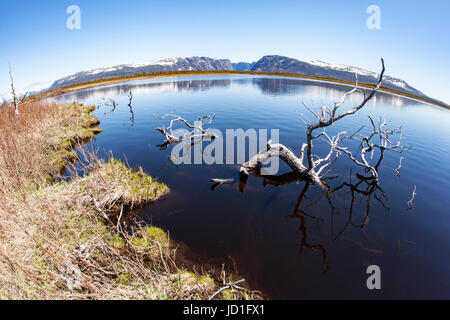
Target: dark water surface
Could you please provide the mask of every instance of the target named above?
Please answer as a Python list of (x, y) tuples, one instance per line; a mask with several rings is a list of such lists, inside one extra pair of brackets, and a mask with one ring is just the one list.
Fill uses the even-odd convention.
[[(210, 260), (218, 264), (234, 260), (241, 275), (246, 278), (250, 287), (260, 289), (273, 299), (329, 298), (450, 298), (450, 167), (450, 111), (391, 95), (380, 94), (356, 115), (343, 119), (336, 124), (336, 130), (354, 131), (363, 125), (370, 125), (367, 115), (386, 117), (392, 127), (402, 126), (405, 144), (412, 147), (408, 154), (387, 153), (380, 169), (380, 185), (385, 192), (366, 195), (356, 193), (351, 211), (352, 188), (344, 186), (330, 200), (321, 197), (323, 192), (318, 186), (310, 187), (297, 211), (295, 206), (306, 184), (300, 182), (282, 186), (264, 185), (261, 179), (251, 176), (243, 193), (238, 192), (239, 165), (174, 165), (168, 161), (172, 147), (162, 151), (156, 146), (165, 140), (154, 128), (169, 123), (154, 116), (172, 112), (192, 121), (205, 114), (217, 114), (211, 127), (221, 130), (239, 128), (280, 129), (280, 142), (291, 148), (298, 155), (300, 146), (305, 140), (305, 125), (300, 119), (300, 112), (309, 116), (301, 102), (318, 107), (324, 105), (333, 106), (349, 88), (339, 85), (285, 78), (238, 75), (220, 76), (196, 76), (134, 81), (86, 89), (59, 97), (59, 101), (77, 101), (101, 106), (94, 114), (101, 122), (102, 133), (93, 142), (102, 155), (110, 149), (116, 157), (127, 160), (132, 167), (141, 166), (154, 177), (170, 186), (172, 191), (168, 197), (143, 209), (139, 214), (144, 220), (169, 231), (172, 238), (187, 245), (199, 260)], [(328, 182), (335, 188), (345, 181), (349, 182), (352, 167), (352, 184), (356, 183), (355, 173), (361, 172), (343, 156), (331, 168), (331, 173), (341, 173), (341, 177)], [(381, 267), (381, 290), (368, 290), (366, 286), (366, 267), (373, 264)], [(210, 178), (234, 178), (236, 182), (211, 191)], [(112, 106), (105, 106), (105, 98), (111, 98), (120, 103), (112, 113)], [(415, 185), (417, 191), (412, 210), (406, 210)], [(361, 100), (361, 96), (353, 96), (346, 105), (351, 107)], [(133, 119), (128, 106), (130, 89), (133, 94)], [(401, 155), (404, 159), (399, 176), (394, 175)], [(325, 145), (317, 145), (315, 151), (324, 155), (328, 150)]]

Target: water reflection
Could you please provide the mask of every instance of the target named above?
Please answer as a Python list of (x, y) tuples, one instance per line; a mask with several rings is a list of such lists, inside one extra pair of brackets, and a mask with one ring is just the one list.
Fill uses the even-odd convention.
[[(141, 95), (164, 92), (192, 92), (212, 90), (218, 88), (230, 88), (232, 81), (231, 79), (216, 79), (200, 80), (193, 79), (189, 80), (170, 81), (166, 80), (159, 82), (131, 81), (120, 84), (114, 84), (84, 89), (74, 92), (64, 94), (63, 99), (68, 101), (81, 100), (93, 100), (124, 95), (128, 95), (131, 89), (137, 95)], [(326, 97), (332, 97), (337, 100), (348, 90), (349, 86), (338, 84), (320, 82), (318, 81), (314, 82), (297, 79), (282, 78), (276, 77), (250, 77), (253, 86), (259, 89), (263, 94), (271, 96), (299, 95), (299, 94), (307, 96), (310, 100), (309, 102), (319, 101)], [(375, 104), (388, 104), (397, 107), (402, 107), (407, 104), (410, 105), (421, 105), (418, 101), (395, 95), (380, 92), (373, 100)], [(233, 79), (233, 84), (238, 85), (248, 85), (249, 78), (240, 79)], [(349, 98), (349, 103), (355, 103), (361, 100), (361, 97), (356, 94)], [(56, 99), (60, 101), (61, 97)]]
[[(370, 213), (373, 208), (373, 199), (384, 208), (385, 212), (389, 212), (389, 208), (386, 203), (388, 199), (385, 192), (376, 181), (369, 181), (358, 178), (358, 175), (352, 176), (351, 170), (347, 181), (342, 181), (341, 175), (336, 175), (323, 179), (323, 183), (327, 185), (328, 190), (319, 195), (315, 201), (307, 196), (309, 189), (313, 188), (313, 184), (303, 180), (301, 176), (296, 172), (291, 172), (279, 175), (263, 175), (257, 171), (252, 171), (251, 175), (262, 180), (264, 188), (269, 185), (277, 187), (280, 187), (292, 184), (304, 184), (302, 188), (292, 211), (289, 215), (290, 218), (299, 221), (299, 231), (301, 235), (301, 239), (299, 243), (299, 254), (301, 255), (305, 249), (313, 251), (318, 251), (321, 253), (323, 266), (323, 274), (327, 273), (330, 269), (330, 264), (327, 258), (327, 250), (325, 244), (318, 242), (313, 242), (309, 239), (308, 234), (307, 219), (316, 222), (315, 227), (319, 227), (325, 220), (316, 215), (316, 207), (320, 201), (324, 202), (328, 205), (331, 228), (333, 230), (334, 217), (339, 210), (344, 211), (343, 208), (338, 208), (337, 202), (343, 202), (340, 193), (350, 193), (350, 200), (345, 214), (346, 218), (343, 226), (336, 234), (331, 233), (332, 238), (332, 242), (338, 240), (350, 226), (364, 229), (368, 224), (370, 220)], [(362, 223), (358, 224), (353, 221), (356, 197), (359, 196), (358, 203), (365, 205), (365, 213)], [(239, 192), (244, 193), (249, 176), (241, 172), (239, 182)], [(357, 181), (352, 183), (352, 179)]]
[[(275, 96), (296, 95), (304, 95), (311, 99), (312, 102), (320, 100), (326, 97), (332, 97), (338, 100), (344, 93), (348, 91), (349, 86), (346, 86), (338, 84), (307, 81), (303, 80), (280, 78), (254, 78), (252, 81), (254, 86), (260, 89), (263, 94)], [(375, 103), (388, 104), (398, 107), (402, 107), (406, 104), (411, 105), (421, 103), (414, 100), (407, 100), (403, 97), (385, 93), (379, 92), (374, 100)], [(361, 95), (354, 95), (349, 98), (349, 103), (355, 103), (361, 101)]]
[(104, 97), (110, 97), (124, 95), (128, 95), (131, 89), (135, 95), (140, 94), (147, 94), (165, 92), (177, 92), (206, 91), (214, 88), (229, 87), (232, 81), (228, 79), (219, 79), (217, 80), (191, 80), (168, 82), (163, 81), (159, 82), (142, 83), (135, 81), (127, 82), (119, 85), (115, 84), (89, 88), (64, 94), (63, 98), (70, 101), (77, 100), (87, 100), (100, 99)]
[[(413, 147), (402, 163), (401, 174), (395, 175), (399, 162), (398, 156), (386, 156), (380, 168), (381, 190), (358, 180), (355, 173), (349, 173), (346, 163), (336, 162), (334, 172), (347, 174), (334, 178), (329, 175), (327, 183), (334, 193), (327, 194), (320, 188), (307, 185), (292, 173), (271, 177), (249, 176), (244, 186), (239, 176), (239, 165), (175, 165), (170, 161), (171, 147), (158, 151), (163, 137), (154, 129), (163, 123), (154, 114), (162, 115), (174, 111), (188, 120), (197, 120), (199, 115), (217, 113), (214, 127), (224, 132), (227, 128), (280, 128), (280, 141), (296, 152), (304, 139), (304, 126), (297, 116), (302, 107), (301, 102), (332, 105), (348, 87), (293, 79), (245, 76), (210, 76), (128, 82), (82, 90), (59, 98), (67, 101), (78, 100), (83, 103), (101, 105), (93, 114), (100, 119), (103, 133), (96, 137), (93, 146), (101, 152), (111, 150), (114, 155), (135, 168), (141, 167), (155, 178), (170, 186), (171, 192), (167, 198), (143, 208), (138, 217), (170, 232), (171, 238), (186, 245), (195, 255), (198, 266), (211, 260), (219, 266), (231, 257), (252, 288), (260, 289), (272, 298), (450, 298), (448, 282), (450, 275), (449, 240), (450, 226), (447, 209), (450, 205), (448, 194), (450, 177), (447, 127), (450, 115), (447, 111), (399, 97), (378, 96), (377, 101), (339, 125), (337, 129), (352, 132), (368, 121), (367, 115), (381, 115), (392, 121), (392, 127), (404, 125), (405, 141)], [(384, 289), (379, 294), (367, 290), (365, 267), (371, 264), (381, 265)], [(211, 193), (211, 178), (234, 178), (234, 183), (220, 184)], [(413, 210), (406, 211), (415, 184), (418, 188)], [(134, 115), (133, 130), (128, 130), (131, 116)], [(128, 105), (130, 90), (132, 111)], [(327, 152), (319, 147), (318, 153)]]
[(130, 112), (130, 127), (133, 127), (134, 125), (134, 113), (132, 104), (133, 94), (131, 90), (130, 91), (128, 95), (129, 100), (128, 105)]

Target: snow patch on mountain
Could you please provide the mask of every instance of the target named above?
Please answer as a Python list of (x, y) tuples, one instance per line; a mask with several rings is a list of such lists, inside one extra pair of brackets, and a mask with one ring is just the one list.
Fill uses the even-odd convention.
[(58, 80), (54, 82), (51, 88), (55, 88), (62, 87), (84, 82), (92, 81), (100, 79), (105, 79), (125, 76), (129, 76), (142, 73), (151, 73), (175, 71), (182, 71), (186, 70), (193, 71), (197, 70), (204, 71), (233, 70), (233, 67), (231, 63), (228, 59), (214, 59), (206, 57), (190, 57), (186, 58), (173, 58), (137, 64), (126, 64), (80, 72)]
[(318, 66), (343, 71), (351, 72), (369, 76), (377, 77), (377, 73), (369, 71), (356, 67), (349, 66), (341, 64), (333, 64), (317, 60), (311, 60), (313, 61), (308, 61), (308, 63)]

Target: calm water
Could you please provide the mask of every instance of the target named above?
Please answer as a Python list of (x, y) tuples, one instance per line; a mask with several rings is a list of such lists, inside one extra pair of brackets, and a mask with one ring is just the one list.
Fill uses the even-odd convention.
[[(298, 112), (308, 115), (300, 101), (318, 107), (338, 101), (348, 87), (286, 78), (227, 75), (170, 78), (128, 82), (93, 88), (69, 94), (57, 99), (100, 105), (94, 115), (100, 119), (104, 132), (96, 137), (94, 144), (103, 153), (111, 150), (116, 157), (127, 160), (132, 167), (141, 166), (153, 176), (168, 184), (172, 191), (168, 197), (143, 209), (138, 216), (169, 231), (173, 239), (190, 247), (186, 257), (197, 263), (209, 263), (216, 266), (233, 261), (251, 288), (260, 289), (273, 299), (334, 298), (450, 298), (450, 201), (449, 197), (450, 159), (450, 111), (390, 95), (379, 95), (358, 113), (337, 123), (336, 129), (351, 131), (369, 123), (367, 115), (387, 117), (392, 127), (403, 127), (405, 144), (412, 148), (405, 156), (399, 177), (394, 174), (401, 155), (387, 153), (380, 170), (380, 182), (385, 194), (355, 195), (353, 207), (351, 211), (351, 187), (343, 187), (331, 198), (332, 204), (321, 198), (322, 190), (317, 187), (309, 188), (299, 208), (294, 210), (305, 183), (293, 183), (282, 186), (264, 185), (261, 179), (251, 176), (243, 193), (239, 192), (239, 165), (174, 165), (168, 160), (172, 146), (162, 152), (156, 145), (163, 143), (163, 136), (153, 128), (169, 124), (153, 115), (174, 112), (192, 121), (205, 114), (217, 114), (211, 127), (223, 130), (230, 128), (276, 128), (280, 130), (280, 141), (297, 153), (305, 138), (305, 127)], [(332, 172), (343, 176), (328, 182), (333, 188), (345, 181), (349, 182), (351, 163), (343, 157), (332, 166)], [(366, 286), (366, 267), (373, 264), (381, 267), (381, 290), (369, 291)], [(210, 178), (234, 178), (236, 183), (211, 190)], [(415, 185), (418, 191), (411, 210), (406, 210)], [(105, 104), (105, 98), (111, 98), (120, 103), (115, 110)], [(128, 104), (128, 93), (132, 90), (133, 121)], [(328, 149), (318, 144), (315, 151), (322, 154)], [(354, 105), (361, 99), (356, 95), (347, 105)], [(355, 174), (361, 170), (354, 167), (352, 182), (356, 183)]]

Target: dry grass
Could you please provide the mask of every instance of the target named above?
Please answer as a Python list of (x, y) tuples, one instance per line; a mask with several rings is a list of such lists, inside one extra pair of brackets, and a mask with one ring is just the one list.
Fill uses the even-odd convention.
[[(206, 275), (200, 275), (177, 268), (174, 261), (175, 251), (166, 234), (160, 229), (150, 226), (137, 227), (134, 233), (123, 231), (120, 222), (123, 216), (133, 207), (156, 200), (169, 192), (168, 187), (155, 181), (140, 169), (135, 171), (111, 157), (108, 161), (101, 160), (85, 148), (79, 157), (73, 150), (76, 145), (90, 139), (101, 130), (97, 129), (98, 121), (89, 113), (94, 109), (77, 104), (51, 105), (36, 102), (20, 105), (20, 115), (16, 117), (13, 109), (5, 105), (0, 106), (0, 297), (6, 299), (206, 299), (218, 290), (218, 283)], [(77, 160), (77, 168), (69, 182), (57, 178), (66, 164)], [(230, 295), (229, 290), (222, 293), (219, 298), (252, 297), (243, 292)]]
[(99, 121), (88, 113), (93, 108), (75, 104), (49, 105), (39, 102), (20, 105), (21, 113), (19, 117), (15, 116), (14, 110), (6, 106), (0, 108), (0, 176), (2, 189), (8, 189), (22, 187), (30, 183), (39, 184), (51, 177), (57, 176), (68, 161), (76, 158), (76, 154), (73, 150), (73, 146), (78, 143), (92, 138), (95, 134), (101, 132), (96, 126)]

